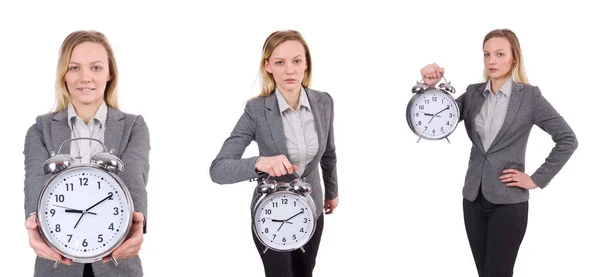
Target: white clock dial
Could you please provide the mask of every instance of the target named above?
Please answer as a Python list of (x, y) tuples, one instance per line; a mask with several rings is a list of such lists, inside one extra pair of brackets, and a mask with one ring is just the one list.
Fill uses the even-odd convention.
[(311, 237), (315, 227), (315, 217), (310, 205), (304, 198), (298, 195), (287, 193), (276, 192), (266, 197), (255, 210), (254, 221), (255, 233), (263, 243), (270, 248), (281, 251), (295, 250), (306, 244)]
[(89, 262), (100, 259), (107, 255), (123, 241), (129, 229), (133, 210), (130, 196), (116, 175), (109, 173), (94, 166), (74, 166), (60, 172), (51, 179), (41, 195), (38, 207), (38, 218), (40, 222), (40, 228), (43, 233), (48, 244), (67, 257), (76, 261)]
[(454, 131), (459, 121), (459, 109), (454, 100), (449, 94), (436, 90), (429, 90), (425, 92), (415, 95), (413, 100), (409, 104), (407, 117), (411, 128), (416, 134), (424, 138), (433, 140), (445, 138)]

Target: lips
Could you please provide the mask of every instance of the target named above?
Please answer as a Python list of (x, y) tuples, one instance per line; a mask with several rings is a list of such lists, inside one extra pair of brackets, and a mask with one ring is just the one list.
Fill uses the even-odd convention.
[(83, 92), (91, 92), (96, 89), (94, 88), (77, 88), (78, 91)]
[(296, 82), (296, 79), (285, 79), (284, 81), (289, 83)]

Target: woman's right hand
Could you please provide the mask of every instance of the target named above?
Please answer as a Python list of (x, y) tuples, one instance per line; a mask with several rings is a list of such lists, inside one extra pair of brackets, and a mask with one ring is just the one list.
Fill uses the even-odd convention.
[(69, 259), (63, 257), (58, 253), (49, 247), (43, 239), (42, 239), (38, 229), (38, 222), (36, 214), (29, 216), (25, 222), (25, 226), (28, 233), (29, 243), (31, 247), (38, 256), (42, 258), (48, 259), (54, 261), (60, 260), (60, 263), (70, 265), (72, 265), (73, 261)]
[(444, 74), (444, 68), (443, 68), (439, 66), (435, 63), (427, 65), (420, 70), (420, 72), (425, 84), (430, 87), (435, 87), (436, 84), (440, 81)]
[(299, 169), (297, 166), (291, 164), (285, 155), (277, 155), (279, 156), (265, 157), (260, 157), (256, 165), (256, 170), (260, 172), (264, 172), (269, 174), (271, 176), (281, 176), (285, 175), (292, 174)]

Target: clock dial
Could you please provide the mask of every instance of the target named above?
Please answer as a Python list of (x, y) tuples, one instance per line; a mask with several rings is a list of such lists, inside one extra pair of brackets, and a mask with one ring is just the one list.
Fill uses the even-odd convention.
[(131, 221), (132, 205), (128, 194), (119, 183), (119, 179), (108, 173), (94, 166), (75, 166), (62, 171), (50, 180), (42, 193), (38, 207), (38, 218), (40, 222), (40, 228), (49, 244), (65, 256), (77, 261), (84, 261), (97, 260), (110, 253), (125, 238)]
[(455, 101), (449, 94), (436, 90), (429, 90), (423, 93), (415, 95), (414, 99), (409, 105), (407, 114), (410, 127), (416, 134), (424, 138), (436, 140), (445, 138), (454, 131), (459, 121), (459, 111)]
[(263, 243), (270, 248), (282, 251), (294, 250), (299, 248), (305, 244), (311, 237), (315, 227), (314, 214), (309, 203), (301, 196), (290, 193), (283, 193), (277, 192), (268, 196), (262, 201), (255, 211), (254, 218), (255, 233)]

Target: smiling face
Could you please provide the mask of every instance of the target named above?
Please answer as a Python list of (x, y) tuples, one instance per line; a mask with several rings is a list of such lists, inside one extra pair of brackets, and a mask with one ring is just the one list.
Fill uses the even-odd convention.
[(289, 40), (282, 43), (275, 48), (268, 60), (265, 61), (265, 69), (272, 75), (277, 87), (282, 93), (287, 92), (297, 92), (299, 91), (308, 66), (306, 56), (306, 52), (301, 42), (294, 40)]
[(64, 78), (73, 105), (77, 106), (82, 105), (90, 105), (99, 106), (103, 100), (107, 82), (111, 80), (111, 76), (109, 68), (108, 54), (105, 48), (100, 43), (85, 42), (76, 46), (73, 50), (69, 63), (67, 72)]
[(511, 74), (515, 60), (512, 53), (510, 42), (504, 37), (492, 37), (485, 42), (483, 47), (484, 57), (484, 64), (487, 75), (491, 78), (500, 80), (508, 78)]

